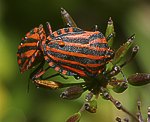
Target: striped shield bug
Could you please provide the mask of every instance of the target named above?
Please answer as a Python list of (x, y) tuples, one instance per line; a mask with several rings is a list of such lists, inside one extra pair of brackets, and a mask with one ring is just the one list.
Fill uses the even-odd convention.
[[(135, 86), (144, 85), (149, 83), (150, 78), (148, 73), (143, 74), (138, 72), (136, 75), (132, 75), (127, 78), (122, 71), (122, 68), (127, 64), (134, 58), (137, 53), (139, 48), (138, 46), (134, 46), (131, 54), (125, 61), (122, 61), (131, 47), (133, 44), (135, 35), (133, 35), (128, 39), (126, 43), (122, 45), (119, 49), (115, 51), (111, 49), (113, 44), (114, 36), (115, 35), (114, 30), (113, 22), (110, 17), (108, 23), (106, 30), (105, 37), (100, 31), (99, 32), (96, 25), (94, 31), (86, 31), (79, 28), (77, 26), (73, 19), (65, 9), (61, 8), (61, 14), (64, 21), (67, 27), (59, 29), (53, 32), (51, 28), (51, 25), (47, 22), (48, 33), (46, 33), (42, 25), (37, 28), (35, 28), (26, 34), (26, 35), (22, 40), (18, 48), (17, 56), (18, 60), (18, 64), (21, 72), (23, 72), (32, 68), (37, 65), (38, 65), (36, 69), (31, 73), (30, 78), (34, 83), (40, 87), (55, 89), (61, 88), (68, 87), (61, 95), (62, 98), (67, 99), (75, 99), (81, 96), (86, 90), (90, 91), (86, 97), (85, 102), (81, 108), (78, 113), (69, 118), (67, 122), (75, 121), (75, 117), (79, 121), (82, 110), (87, 110), (88, 112), (95, 113), (97, 108), (97, 104), (96, 99), (101, 95), (105, 99), (111, 101), (115, 105), (117, 109), (121, 110), (130, 115), (136, 120), (138, 119), (135, 117), (124, 108), (121, 103), (112, 97), (109, 92), (107, 87), (111, 85), (114, 92), (120, 93), (126, 90), (128, 86), (128, 83)], [(58, 75), (66, 79), (65, 75), (69, 76), (73, 76), (77, 79), (82, 78), (84, 82), (68, 83), (64, 83), (56, 81), (52, 81), (46, 80)], [(50, 68), (52, 68), (59, 73), (46, 77), (41, 77)], [(116, 75), (120, 74), (121, 73), (124, 79), (118, 80)], [(47, 67), (44, 68), (45, 63), (47, 63)], [(123, 63), (120, 63), (121, 60)], [(95, 96), (95, 98), (92, 97)]]
[(22, 40), (18, 47), (17, 57), (18, 61), (18, 63), (20, 70), (22, 73), (27, 70), (30, 69), (36, 65), (41, 62), (42, 59), (44, 59), (40, 48), (40, 43), (42, 43), (42, 41), (46, 41), (46, 35), (42, 25), (40, 25), (37, 29), (37, 27), (33, 29), (29, 32), (28, 32), (24, 38), (22, 38)]
[(91, 32), (93, 31), (83, 31), (82, 29), (75, 27), (67, 27), (69, 28), (65, 28), (57, 30), (47, 37), (46, 45), (42, 45), (44, 49), (44, 56), (46, 61), (48, 62), (49, 66), (53, 67), (55, 70), (63, 74), (72, 76), (73, 75), (77, 75), (81, 77), (95, 76), (99, 73), (103, 72), (107, 63), (112, 59), (113, 55), (113, 50), (110, 49), (107, 43), (106, 39), (101, 32), (97, 31)]

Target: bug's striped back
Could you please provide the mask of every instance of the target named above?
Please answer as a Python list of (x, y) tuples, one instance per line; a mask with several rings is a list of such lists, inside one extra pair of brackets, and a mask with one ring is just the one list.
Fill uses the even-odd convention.
[(22, 40), (19, 46), (18, 47), (17, 58), (19, 66), (21, 72), (23, 72), (31, 68), (40, 62), (41, 62), (41, 59), (44, 59), (42, 53), (41, 48), (40, 50), (39, 44), (43, 42), (41, 41), (46, 41), (46, 35), (42, 25), (40, 25), (38, 29), (37, 27), (32, 30), (26, 34), (26, 35)]
[(85, 77), (88, 76), (93, 76), (97, 74), (97, 73), (101, 73), (104, 70), (106, 63), (112, 59), (113, 51), (109, 48), (106, 40), (102, 33), (98, 31), (93, 32), (89, 31), (84, 31), (78, 28), (72, 27), (68, 28), (66, 28), (60, 29), (52, 33), (48, 38), (47, 42), (44, 46), (43, 44), (45, 59), (49, 64), (52, 67), (57, 71), (58, 71), (64, 74), (71, 75), (77, 75)]

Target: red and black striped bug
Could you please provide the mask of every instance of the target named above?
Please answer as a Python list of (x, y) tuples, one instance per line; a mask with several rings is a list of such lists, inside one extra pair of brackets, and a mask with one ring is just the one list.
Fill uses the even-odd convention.
[(22, 40), (18, 47), (17, 57), (18, 59), (18, 63), (21, 73), (22, 73), (27, 70), (32, 68), (36, 65), (40, 63), (44, 58), (43, 59), (43, 54), (40, 47), (40, 43), (43, 43), (41, 42), (46, 41), (46, 35), (42, 25), (40, 25), (38, 29), (37, 27), (33, 29), (29, 32), (28, 32), (24, 38), (22, 38)]
[[(22, 40), (18, 48), (17, 56), (18, 58), (18, 62), (20, 69), (21, 73), (27, 70), (40, 63), (39, 67), (31, 74), (31, 80), (36, 79), (38, 78), (46, 72), (49, 68), (53, 68), (57, 71), (65, 75), (82, 77), (95, 76), (99, 73), (103, 72), (105, 68), (106, 63), (110, 61), (112, 59), (113, 53), (113, 52), (109, 47), (107, 43), (106, 39), (101, 32), (97, 31), (83, 31), (82, 29), (75, 27), (69, 27), (60, 29), (56, 31), (52, 32), (51, 27), (49, 23), (47, 23), (47, 25), (49, 32), (48, 37), (46, 37), (46, 35), (42, 25), (39, 26), (39, 28), (35, 28), (26, 34), (26, 35)], [(44, 70), (43, 67), (45, 60), (49, 65), (49, 67)], [(72, 23), (68, 24), (72, 24), (68, 26), (74, 26)]]
[(107, 63), (108, 62), (112, 59), (113, 53), (113, 52), (108, 46), (106, 39), (101, 32), (97, 31), (91, 32), (93, 31), (83, 31), (82, 29), (75, 27), (70, 27), (66, 28), (60, 29), (54, 32), (50, 35), (47, 38), (46, 44), (43, 45), (44, 51), (44, 55), (45, 59), (49, 64), (49, 66), (53, 67), (55, 70), (63, 74), (72, 76), (73, 75), (77, 75), (81, 77), (84, 77), (95, 76), (99, 73), (103, 72)]
[[(61, 14), (67, 26), (66, 28), (63, 28), (53, 32), (49, 23), (47, 23), (48, 33), (46, 33), (42, 25), (37, 28), (35, 28), (29, 32), (25, 36), (18, 47), (17, 55), (19, 67), (21, 72), (23, 72), (32, 68), (37, 65), (39, 66), (31, 73), (30, 78), (36, 85), (53, 89), (65, 87), (69, 87), (66, 91), (61, 94), (61, 98), (73, 99), (79, 97), (84, 91), (88, 90), (91, 92), (87, 95), (85, 104), (82, 108), (90, 112), (96, 112), (97, 105), (95, 101), (100, 94), (104, 98), (111, 101), (117, 108), (122, 110), (127, 113), (129, 113), (123, 107), (120, 102), (114, 99), (109, 93), (107, 88), (108, 84), (112, 86), (114, 91), (118, 93), (122, 92), (126, 90), (128, 81), (132, 83), (131, 78), (135, 81), (134, 83), (138, 84), (136, 78), (130, 77), (128, 79), (123, 75), (124, 78), (123, 80), (118, 80), (116, 77), (117, 74), (122, 73), (121, 68), (125, 66), (129, 62), (130, 62), (138, 51), (138, 46), (135, 46), (130, 57), (120, 65), (121, 59), (126, 55), (128, 50), (133, 43), (134, 35), (129, 38), (125, 44), (120, 47), (117, 51), (113, 51), (108, 45), (109, 44), (108, 40), (112, 41), (114, 30), (113, 23), (110, 17), (108, 24), (108, 29), (106, 37), (99, 31), (95, 27), (95, 31), (85, 31), (77, 27), (75, 23), (69, 14), (62, 8)], [(73, 83), (68, 83), (64, 84), (60, 82), (46, 80), (52, 77), (59, 75), (65, 78), (63, 75), (74, 76), (78, 76), (82, 78), (85, 82)], [(41, 77), (49, 68), (55, 69), (58, 73), (45, 78)], [(105, 68), (109, 62), (110, 67)], [(46, 62), (48, 66), (44, 68)], [(96, 99), (92, 99), (94, 94)]]

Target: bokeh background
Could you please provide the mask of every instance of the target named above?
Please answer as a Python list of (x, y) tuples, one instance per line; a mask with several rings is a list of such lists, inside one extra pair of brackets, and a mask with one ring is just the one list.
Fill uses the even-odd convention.
[[(135, 59), (129, 65), (124, 68), (125, 75), (128, 76), (133, 73), (140, 72), (150, 72), (150, 1), (148, 0), (75, 0), (23, 0), (25, 1), (17, 0), (0, 0), (0, 122), (63, 122), (71, 115), (79, 110), (84, 100), (85, 95), (84, 93), (80, 99), (69, 101), (60, 99), (59, 96), (62, 90), (55, 90), (37, 89), (33, 83), (30, 83), (29, 94), (27, 91), (28, 80), (29, 74), (33, 71), (28, 71), (22, 74), (19, 71), (16, 58), (17, 47), (23, 36), (30, 30), (40, 24), (45, 24), (46, 21), (50, 21), (53, 29), (54, 30), (64, 27), (60, 13), (60, 7), (64, 7), (69, 12), (76, 22), (79, 27), (85, 30), (91, 30), (96, 23), (99, 27), (100, 31), (104, 33), (106, 28), (108, 18), (111, 16), (114, 22), (116, 34), (115, 43), (115, 48), (119, 47), (131, 34), (135, 33), (136, 35), (135, 44), (140, 45), (140, 50)], [(130, 86), (124, 93), (118, 94), (110, 91), (115, 98), (122, 102), (122, 103), (127, 109), (133, 113), (136, 113), (137, 107), (136, 103), (138, 98), (140, 98), (142, 102), (142, 112), (145, 119), (147, 115), (147, 109), (150, 104), (150, 84), (140, 87)], [(93, 114), (86, 112), (83, 113), (81, 122), (114, 122), (116, 117), (119, 116), (123, 118), (128, 116), (114, 107), (111, 102), (99, 98), (97, 113)], [(70, 78), (66, 81), (59, 77), (55, 77), (54, 80), (66, 82), (75, 82), (74, 78)], [(48, 74), (53, 74), (53, 69)]]

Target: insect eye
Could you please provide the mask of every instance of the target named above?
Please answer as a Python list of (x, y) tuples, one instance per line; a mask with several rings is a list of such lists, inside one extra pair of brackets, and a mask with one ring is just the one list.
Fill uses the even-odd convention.
[(64, 47), (65, 45), (66, 44), (62, 41), (59, 41), (58, 44), (60, 47)]

